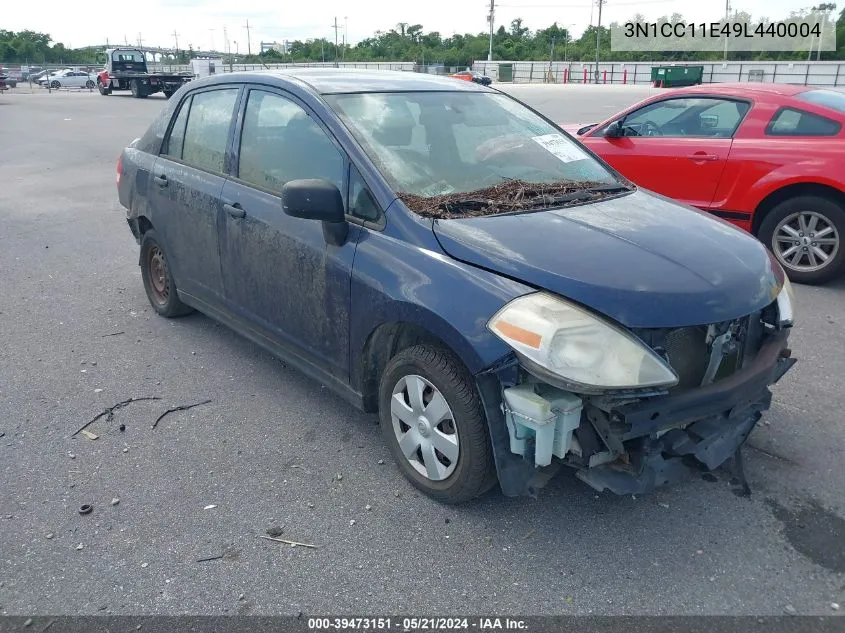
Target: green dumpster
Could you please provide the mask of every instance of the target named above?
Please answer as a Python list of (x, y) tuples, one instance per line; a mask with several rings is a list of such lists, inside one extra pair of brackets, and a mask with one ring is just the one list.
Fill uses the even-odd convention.
[(498, 81), (503, 82), (513, 82), (513, 64), (498, 64)]
[(651, 80), (654, 85), (660, 87), (678, 87), (696, 85), (702, 83), (704, 66), (654, 66), (651, 72)]

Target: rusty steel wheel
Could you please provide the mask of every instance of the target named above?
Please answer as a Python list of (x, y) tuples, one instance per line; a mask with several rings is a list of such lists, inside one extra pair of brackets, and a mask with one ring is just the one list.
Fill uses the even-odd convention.
[(150, 275), (150, 282), (153, 296), (158, 302), (162, 306), (167, 303), (169, 296), (169, 281), (166, 261), (163, 252), (158, 246), (154, 246), (148, 252)]
[(140, 260), (142, 276), (146, 292), (151, 305), (157, 313), (168, 318), (185, 315), (194, 310), (183, 303), (178, 296), (176, 284), (165, 253), (154, 230), (150, 229), (144, 233), (141, 245), (141, 256)]

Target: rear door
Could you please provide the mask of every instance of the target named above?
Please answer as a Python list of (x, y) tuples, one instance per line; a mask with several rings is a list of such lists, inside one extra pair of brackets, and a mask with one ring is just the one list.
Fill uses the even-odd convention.
[(224, 289), (229, 310), (250, 321), (267, 336), (283, 345), (290, 351), (338, 377), (346, 378), (348, 374), (348, 332), (350, 279), (359, 227), (351, 224), (347, 241), (341, 246), (327, 244), (320, 221), (290, 217), (283, 212), (280, 193), (284, 184), (294, 179), (323, 178), (335, 184), (344, 193), (348, 167), (345, 153), (311, 111), (288, 93), (270, 88), (252, 88), (244, 98), (240, 118), (242, 125), (234, 139), (236, 161), (232, 177), (224, 186), (222, 195), (225, 206), (221, 246)]
[(153, 208), (153, 226), (164, 243), (177, 284), (181, 290), (207, 302), (221, 302), (223, 293), (218, 236), (222, 211), (220, 196), (226, 178), (225, 169), (234, 116), (240, 92), (240, 86), (227, 85), (190, 93), (180, 105), (162, 145), (162, 151), (153, 168), (153, 182), (150, 188), (150, 203)]
[(677, 97), (650, 103), (627, 114), (620, 122), (623, 136), (619, 138), (603, 137), (604, 130), (598, 130), (585, 139), (590, 147), (627, 177), (640, 186), (699, 208), (707, 208), (712, 202), (729, 155), (734, 133), (750, 108), (750, 104), (744, 101), (712, 97)]

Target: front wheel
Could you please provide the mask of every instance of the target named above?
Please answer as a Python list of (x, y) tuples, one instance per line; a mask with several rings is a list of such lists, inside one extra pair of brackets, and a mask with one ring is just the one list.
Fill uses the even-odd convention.
[(839, 276), (845, 268), (845, 245), (841, 242), (845, 236), (845, 209), (832, 199), (818, 196), (800, 196), (786, 200), (777, 205), (765, 216), (757, 236), (773, 253), (792, 281), (807, 284), (819, 284), (827, 282)]
[(173, 90), (163, 90), (163, 93), (166, 99), (170, 99), (173, 96), (174, 92)]
[(106, 96), (110, 95), (112, 91), (111, 87), (106, 87), (102, 82), (98, 81), (97, 86), (98, 90), (101, 95)]
[(54, 89), (59, 89), (61, 86), (60, 82), (56, 80), (53, 80), (50, 85), (51, 88)]
[(485, 415), (472, 378), (457, 357), (445, 349), (422, 343), (402, 351), (389, 362), (380, 380), (379, 407), (381, 428), (394, 459), (405, 477), (416, 487), (431, 497), (446, 503), (460, 503), (481, 495), (495, 485), (496, 479), (492, 452)]
[(90, 90), (94, 88), (95, 86), (95, 84), (93, 80), (89, 80), (85, 82), (85, 87)]
[(170, 318), (190, 314), (194, 310), (186, 305), (179, 299), (175, 282), (166, 256), (155, 231), (151, 229), (144, 233), (141, 245), (141, 255), (140, 259), (143, 284), (150, 304), (159, 315)]

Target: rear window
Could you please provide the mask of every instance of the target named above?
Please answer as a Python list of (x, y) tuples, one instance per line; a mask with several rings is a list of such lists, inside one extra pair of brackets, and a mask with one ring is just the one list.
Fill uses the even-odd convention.
[(796, 95), (797, 99), (836, 110), (845, 113), (845, 93), (829, 90), (812, 90)]
[(776, 136), (834, 136), (838, 134), (841, 128), (841, 124), (828, 118), (793, 108), (782, 108), (773, 117), (766, 130), (766, 134)]
[(188, 164), (209, 171), (222, 173), (224, 169), (224, 160), (230, 125), (239, 88), (231, 88), (198, 93), (193, 96), (184, 136), (182, 158)]

